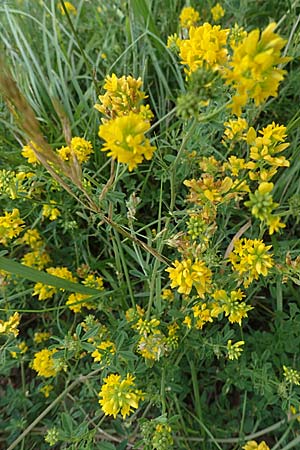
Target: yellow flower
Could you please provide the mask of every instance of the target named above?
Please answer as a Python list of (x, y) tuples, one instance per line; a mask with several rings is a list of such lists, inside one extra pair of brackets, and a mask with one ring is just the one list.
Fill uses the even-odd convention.
[(59, 157), (63, 160), (68, 161), (72, 159), (72, 152), (76, 157), (78, 162), (81, 164), (88, 161), (91, 153), (93, 153), (93, 148), (91, 142), (79, 137), (73, 137), (70, 143), (70, 147), (63, 147), (57, 150)]
[(120, 411), (123, 418), (124, 419), (133, 412), (133, 409), (138, 409), (139, 401), (144, 398), (142, 391), (135, 389), (134, 378), (132, 374), (127, 374), (126, 378), (122, 380), (120, 375), (112, 374), (104, 379), (104, 383), (99, 394), (100, 399), (99, 402), (105, 415), (112, 415), (115, 419)]
[(49, 218), (49, 220), (53, 221), (57, 219), (61, 214), (59, 210), (59, 209), (54, 206), (57, 203), (53, 200), (50, 200), (50, 204), (47, 204), (43, 205), (42, 212), (42, 216), (45, 217)]
[(213, 322), (213, 319), (211, 315), (211, 310), (208, 308), (206, 303), (202, 303), (204, 304), (197, 304), (192, 307), (194, 317), (196, 321), (195, 327), (198, 329), (202, 329), (205, 323), (209, 322)]
[(38, 374), (38, 376), (49, 377), (56, 376), (60, 369), (55, 365), (53, 357), (53, 355), (58, 351), (55, 349), (52, 350), (44, 349), (34, 354), (34, 358), (32, 363), (32, 367)]
[(283, 367), (284, 375), (285, 380), (290, 383), (297, 385), (300, 385), (300, 372), (294, 369), (290, 368), (289, 368), (284, 365)]
[(201, 27), (191, 27), (189, 31), (189, 39), (180, 40), (177, 42), (180, 50), (179, 54), (182, 61), (180, 61), (188, 67), (185, 70), (188, 75), (195, 71), (200, 67), (206, 64), (212, 68), (217, 69), (224, 64), (227, 60), (226, 39), (227, 41), (228, 30), (222, 30), (220, 26), (213, 26), (208, 23), (204, 23)]
[(50, 257), (46, 251), (36, 250), (35, 251), (29, 252), (24, 255), (21, 261), (24, 265), (37, 268), (37, 269), (42, 270), (45, 266), (51, 262), (51, 258)]
[(203, 298), (205, 293), (209, 290), (211, 282), (211, 271), (206, 267), (204, 262), (196, 260), (193, 264), (191, 259), (187, 259), (180, 262), (177, 259), (173, 264), (176, 268), (169, 268), (165, 270), (169, 272), (169, 276), (171, 280), (171, 287), (174, 288), (178, 287), (178, 292), (182, 294), (189, 295), (191, 291), (193, 286), (195, 286), (199, 297)]
[(165, 289), (162, 291), (161, 298), (171, 303), (172, 302), (174, 301), (174, 293), (169, 289)]
[(43, 245), (43, 241), (39, 233), (36, 229), (29, 229), (24, 233), (22, 237), (18, 239), (18, 242), (30, 246), (32, 250), (36, 250), (40, 249)]
[(14, 208), (12, 212), (4, 211), (4, 216), (0, 216), (0, 243), (6, 245), (8, 241), (16, 237), (21, 233), (24, 226), (24, 221), (20, 218), (20, 214), (18, 208)]
[(99, 345), (98, 344), (96, 350), (90, 355), (94, 358), (94, 362), (100, 362), (105, 355), (114, 354), (116, 353), (116, 347), (114, 343), (108, 340), (106, 341), (102, 341)]
[(243, 351), (242, 345), (243, 346), (245, 342), (243, 341), (239, 341), (233, 344), (232, 345), (232, 340), (228, 340), (227, 344), (227, 348), (228, 358), (231, 360), (238, 359)]
[(144, 134), (149, 130), (150, 126), (149, 122), (144, 120), (141, 115), (131, 112), (126, 116), (122, 116), (111, 120), (100, 126), (99, 131), (99, 136), (106, 142), (101, 150), (102, 151), (108, 151), (108, 156), (118, 160), (118, 162), (127, 164), (130, 172), (140, 164), (144, 158), (148, 160), (152, 158), (155, 148), (150, 145), (149, 139), (145, 138)]
[(143, 335), (157, 331), (155, 329), (159, 326), (160, 322), (158, 319), (153, 318), (150, 320), (143, 320), (141, 317), (132, 327), (132, 328), (137, 330), (139, 334)]
[(18, 312), (16, 312), (6, 321), (0, 320), (0, 334), (13, 334), (15, 338), (16, 337), (17, 337), (19, 333), (18, 327), (21, 318)]
[(263, 441), (260, 443), (258, 445), (256, 441), (249, 441), (249, 443), (248, 441), (244, 447), (241, 447), (245, 450), (270, 450), (269, 446)]
[[(70, 14), (77, 15), (77, 11), (76, 7), (70, 2), (66, 1), (64, 2), (67, 12)], [(62, 5), (59, 3), (57, 6), (62, 15), (65, 15), (65, 12)]]
[(166, 353), (167, 347), (166, 345), (167, 343), (165, 335), (158, 330), (155, 330), (148, 335), (146, 334), (140, 338), (138, 345), (138, 350), (144, 358), (153, 361), (157, 361)]
[(49, 339), (50, 337), (50, 333), (48, 332), (35, 332), (34, 334), (33, 341), (37, 344), (41, 343)]
[(281, 222), (280, 221), (280, 217), (278, 216), (270, 216), (267, 220), (267, 224), (269, 227), (269, 234), (271, 235), (274, 233), (278, 232), (281, 228), (285, 228), (286, 226), (287, 225)]
[(44, 386), (39, 389), (39, 391), (46, 397), (44, 398), (48, 398), (50, 394), (50, 393), (53, 389), (53, 386), (51, 385), (44, 385)]
[(82, 300), (86, 300), (89, 296), (89, 295), (78, 293), (73, 293), (68, 296), (66, 303), (66, 304), (69, 308), (71, 310), (75, 313), (77, 313), (81, 312), (82, 308), (84, 307), (89, 310), (97, 308), (96, 307), (96, 306), (90, 302), (84, 301)]
[(272, 246), (266, 246), (262, 240), (253, 240), (244, 238), (235, 242), (234, 246), (234, 250), (230, 253), (229, 258), (234, 270), (238, 272), (242, 277), (245, 287), (248, 287), (253, 280), (257, 280), (260, 275), (267, 276), (269, 270), (274, 264), (272, 257), (268, 252)]
[(229, 296), (225, 290), (218, 290), (214, 292), (212, 296), (216, 301), (215, 308), (218, 306), (216, 313), (224, 312), (228, 319), (230, 323), (239, 323), (240, 326), (243, 318), (247, 317), (247, 312), (254, 308), (248, 305), (242, 300), (246, 295), (239, 289), (236, 291), (231, 291)]
[(222, 203), (227, 201), (235, 197), (235, 192), (230, 192), (233, 185), (233, 180), (228, 176), (223, 179), (215, 180), (213, 175), (207, 174), (209, 173), (204, 173), (199, 180), (191, 179), (193, 180), (185, 180), (184, 185), (190, 188), (190, 193), (188, 197), (188, 201), (195, 203), (201, 206), (205, 205), (206, 203), (215, 204)]
[(214, 22), (218, 22), (225, 14), (225, 11), (219, 3), (218, 3), (213, 7), (211, 8), (211, 12)]
[(196, 25), (200, 18), (199, 14), (194, 8), (190, 7), (187, 7), (183, 8), (180, 14), (180, 26), (183, 28), (189, 28), (192, 26)]
[(172, 51), (176, 53), (179, 49), (179, 45), (180, 39), (176, 33), (172, 34), (173, 35), (168, 36), (167, 44), (167, 48), (168, 48)]
[(191, 317), (187, 316), (186, 315), (183, 321), (183, 324), (187, 326), (188, 329), (191, 329), (192, 327), (192, 321)]
[[(57, 293), (57, 288), (56, 288), (39, 282), (35, 284), (34, 289), (33, 295), (38, 295), (38, 299), (39, 301), (44, 300), (50, 298), (56, 293)], [(76, 282), (76, 280), (68, 269), (64, 267), (51, 267), (46, 269), (47, 272), (52, 275), (69, 280), (69, 281)]]
[(260, 35), (259, 29), (252, 30), (244, 39), (233, 46), (233, 55), (228, 67), (224, 69), (223, 75), (227, 84), (231, 84), (237, 93), (233, 96), (232, 109), (233, 113), (240, 117), (242, 111), (242, 107), (246, 105), (248, 99), (253, 99), (256, 106), (265, 101), (270, 96), (277, 96), (279, 83), (283, 80), (286, 71), (275, 66), (291, 60), (287, 57), (281, 57), (280, 52), (285, 45), (286, 41), (273, 32), (277, 24), (271, 23), (267, 27)]
[(243, 134), (244, 131), (248, 129), (248, 124), (246, 120), (247, 119), (240, 118), (240, 117), (235, 120), (228, 120), (230, 121), (224, 123), (225, 129), (223, 137), (223, 140), (233, 140), (237, 141), (241, 139), (246, 139), (245, 134)]
[[(105, 80), (104, 88), (107, 92), (105, 94), (99, 96), (100, 105), (95, 103), (95, 109), (109, 118), (113, 119), (119, 116), (127, 115), (131, 112), (138, 113), (142, 112), (142, 102), (146, 97), (145, 93), (141, 90), (142, 82), (141, 78), (136, 79), (130, 76), (123, 76), (119, 79), (114, 73), (110, 76), (108, 75)], [(148, 106), (143, 112), (143, 118), (151, 119), (153, 115)], [(107, 121), (102, 119), (103, 122)]]
[(224, 163), (223, 167), (226, 169), (228, 168), (233, 176), (238, 177), (240, 171), (241, 171), (246, 168), (245, 161), (245, 159), (243, 158), (238, 158), (235, 156), (231, 156), (230, 158), (229, 156), (228, 162)]
[(27, 346), (25, 341), (22, 341), (17, 345), (18, 349), (18, 351), (11, 351), (10, 353), (13, 358), (17, 358), (18, 354), (23, 354), (27, 352), (28, 350), (28, 346)]
[(36, 145), (33, 141), (30, 141), (28, 144), (23, 147), (21, 153), (23, 157), (27, 158), (29, 163), (32, 164), (37, 164), (40, 162), (39, 161), (34, 150), (35, 149), (39, 152), (43, 153), (42, 149)]

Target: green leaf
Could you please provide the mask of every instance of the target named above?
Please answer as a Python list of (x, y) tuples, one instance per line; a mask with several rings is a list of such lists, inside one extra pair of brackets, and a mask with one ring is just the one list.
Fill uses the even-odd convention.
[(54, 286), (59, 289), (63, 289), (69, 291), (90, 295), (100, 294), (99, 290), (75, 283), (65, 279), (48, 274), (48, 273), (31, 268), (3, 256), (0, 256), (0, 269), (18, 276), (25, 279), (35, 282), (40, 282), (46, 285)]

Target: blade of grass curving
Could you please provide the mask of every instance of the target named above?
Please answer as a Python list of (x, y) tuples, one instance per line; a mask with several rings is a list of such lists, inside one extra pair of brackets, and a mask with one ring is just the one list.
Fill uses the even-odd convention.
[(46, 285), (49, 285), (57, 288), (88, 295), (99, 294), (99, 290), (78, 284), (62, 278), (51, 275), (45, 272), (39, 271), (33, 268), (23, 265), (4, 256), (0, 256), (0, 269), (13, 274), (19, 276), (23, 278), (37, 283), (40, 282)]

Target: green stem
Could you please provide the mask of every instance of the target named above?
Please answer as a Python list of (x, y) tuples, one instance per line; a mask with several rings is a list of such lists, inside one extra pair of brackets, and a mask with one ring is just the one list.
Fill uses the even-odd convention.
[(165, 387), (165, 374), (166, 376), (165, 369), (166, 371), (165, 367), (162, 368), (161, 381), (161, 386), (160, 391), (162, 407), (162, 415), (165, 415), (167, 412), (166, 404)]

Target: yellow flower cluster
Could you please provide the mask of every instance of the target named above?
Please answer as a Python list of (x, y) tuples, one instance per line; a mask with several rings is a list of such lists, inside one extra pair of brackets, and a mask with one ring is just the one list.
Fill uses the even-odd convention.
[(59, 210), (55, 205), (56, 205), (56, 202), (54, 200), (50, 200), (50, 203), (46, 204), (43, 205), (42, 212), (42, 216), (48, 218), (52, 221), (56, 220), (61, 214)]
[(38, 390), (45, 396), (43, 397), (48, 398), (50, 394), (50, 393), (53, 389), (53, 386), (51, 385), (45, 385), (43, 386)]
[(197, 205), (202, 206), (208, 202), (212, 204), (218, 204), (223, 203), (235, 197), (235, 193), (231, 191), (233, 184), (233, 180), (229, 177), (225, 177), (224, 179), (216, 180), (215, 181), (214, 176), (208, 173), (204, 173), (199, 180), (191, 179), (193, 180), (185, 180), (184, 185), (190, 188), (190, 194), (187, 200)]
[(65, 161), (69, 161), (72, 160), (72, 157), (75, 156), (79, 164), (81, 164), (88, 161), (90, 156), (93, 152), (93, 148), (91, 142), (84, 139), (80, 137), (73, 137), (70, 142), (70, 146), (65, 146), (56, 150), (60, 158)]
[(100, 399), (99, 402), (105, 415), (112, 415), (115, 419), (120, 411), (123, 418), (124, 419), (133, 412), (133, 410), (138, 408), (140, 400), (144, 398), (142, 391), (135, 388), (134, 380), (134, 376), (128, 373), (125, 379), (121, 379), (121, 376), (117, 374), (112, 374), (104, 379), (104, 383), (99, 394)]
[[(66, 304), (69, 308), (71, 310), (75, 313), (81, 312), (83, 307), (89, 310), (95, 309), (96, 306), (91, 302), (85, 300), (89, 298), (89, 295), (78, 293), (71, 293), (68, 297)], [(83, 284), (89, 287), (95, 288), (101, 291), (104, 289), (103, 285), (103, 281), (102, 277), (96, 277), (92, 274), (87, 275), (83, 281)]]
[(0, 193), (7, 195), (10, 199), (14, 200), (19, 197), (19, 194), (28, 195), (28, 186), (24, 182), (31, 179), (35, 174), (32, 172), (27, 172), (21, 171), (17, 172), (10, 170), (2, 169), (0, 172)]
[(39, 147), (32, 141), (30, 141), (27, 145), (23, 146), (21, 153), (23, 157), (27, 159), (30, 164), (39, 164), (39, 161), (34, 150), (35, 148), (37, 152), (43, 153), (42, 149)]
[(278, 125), (273, 122), (257, 132), (251, 127), (247, 134), (247, 142), (250, 146), (250, 157), (251, 161), (247, 164), (247, 168), (250, 170), (249, 175), (250, 179), (253, 180), (269, 181), (277, 172), (277, 167), (289, 167), (289, 161), (283, 156), (278, 156), (278, 154), (285, 150), (290, 144), (285, 142), (286, 135), (286, 127), (282, 125)]
[[(119, 78), (113, 73), (111, 76), (107, 76), (105, 80), (104, 88), (106, 91), (105, 95), (99, 95), (100, 104), (95, 104), (94, 108), (109, 119), (113, 119), (122, 116), (127, 115), (131, 112), (142, 115), (144, 119), (151, 119), (153, 116), (148, 104), (146, 107), (142, 103), (146, 96), (144, 92), (140, 90), (142, 83), (141, 78), (136, 79), (130, 76), (123, 76)], [(108, 119), (101, 119), (105, 123)]]
[(297, 385), (300, 385), (300, 372), (294, 369), (290, 368), (289, 368), (284, 365), (283, 367), (284, 375), (285, 380), (290, 383)]
[[(48, 299), (53, 297), (54, 294), (58, 292), (57, 288), (56, 288), (39, 282), (35, 284), (34, 289), (33, 296), (38, 295), (38, 300), (40, 301)], [(51, 267), (46, 269), (47, 272), (52, 275), (69, 280), (70, 281), (75, 282), (76, 280), (73, 276), (71, 272), (65, 267)]]
[(156, 328), (160, 325), (160, 321), (158, 319), (154, 318), (153, 318), (149, 320), (143, 320), (141, 317), (133, 326), (132, 324), (132, 328), (138, 331), (138, 333), (142, 335), (152, 333), (156, 331)]
[(236, 119), (232, 119), (227, 122), (224, 123), (225, 130), (224, 133), (223, 138), (223, 142), (228, 141), (238, 141), (244, 139), (246, 140), (246, 134), (242, 132), (248, 129), (248, 122), (243, 118), (240, 117)]
[(222, 6), (218, 3), (213, 7), (211, 8), (211, 12), (214, 22), (218, 22), (225, 14), (225, 11)]
[(227, 84), (231, 85), (236, 92), (232, 100), (232, 112), (238, 116), (242, 114), (242, 109), (247, 103), (249, 99), (253, 99), (256, 106), (262, 103), (270, 96), (277, 96), (279, 83), (283, 80), (286, 71), (275, 66), (290, 61), (290, 58), (281, 56), (280, 51), (287, 42), (274, 32), (276, 24), (271, 22), (261, 34), (259, 29), (253, 30), (240, 42), (233, 46), (233, 54), (228, 64), (224, 69), (223, 74)]
[[(77, 15), (77, 10), (75, 6), (70, 2), (69, 1), (65, 1), (64, 3), (67, 11), (68, 13), (73, 15)], [(59, 10), (62, 15), (65, 15), (65, 12), (61, 4), (59, 2), (58, 5), (57, 4)]]
[(25, 354), (28, 350), (29, 349), (25, 341), (21, 341), (17, 346), (17, 350), (15, 351), (11, 351), (10, 353), (13, 358), (17, 358), (19, 354), (20, 355)]
[(243, 450), (270, 450), (269, 446), (263, 441), (258, 444), (256, 441), (253, 440), (248, 442), (247, 443), (243, 448)]
[(148, 334), (146, 333), (141, 337), (138, 343), (138, 350), (141, 355), (146, 359), (152, 361), (158, 361), (166, 353), (168, 349), (166, 336), (159, 330), (154, 330)]
[(173, 264), (175, 268), (167, 268), (166, 271), (169, 272), (169, 277), (171, 280), (171, 288), (178, 288), (178, 292), (182, 294), (189, 295), (194, 285), (196, 290), (199, 297), (204, 299), (204, 294), (210, 290), (211, 284), (211, 278), (212, 274), (210, 270), (206, 266), (204, 262), (197, 260), (193, 262), (191, 259), (183, 259), (180, 263), (177, 259)]
[(118, 78), (114, 73), (106, 78), (104, 87), (107, 91), (103, 96), (99, 96), (100, 104), (96, 104), (95, 108), (107, 117), (102, 120), (103, 124), (99, 128), (99, 137), (105, 141), (101, 151), (108, 151), (107, 155), (121, 163), (127, 164), (130, 172), (136, 167), (145, 159), (150, 161), (156, 148), (150, 145), (150, 141), (145, 137), (145, 133), (150, 129), (150, 125), (149, 121), (153, 116), (148, 104), (143, 106), (142, 102), (146, 96), (140, 89), (142, 83), (141, 79), (135, 79), (131, 76)]
[(238, 359), (240, 356), (243, 350), (242, 346), (243, 346), (245, 342), (243, 341), (239, 341), (233, 344), (232, 345), (232, 340), (228, 340), (227, 345), (227, 354), (229, 359), (231, 360)]
[(200, 18), (199, 13), (192, 7), (184, 7), (181, 12), (179, 17), (180, 21), (180, 25), (182, 28), (186, 28), (188, 29), (192, 26), (196, 25)]
[(99, 344), (97, 346), (95, 351), (90, 355), (94, 358), (94, 362), (101, 362), (103, 358), (108, 357), (116, 353), (116, 348), (115, 344), (111, 341), (107, 340), (108, 341), (103, 341)]
[(189, 39), (179, 39), (176, 41), (179, 48), (179, 53), (182, 64), (186, 65), (185, 72), (189, 75), (204, 65), (206, 65), (215, 70), (226, 63), (228, 56), (227, 54), (226, 43), (229, 30), (224, 30), (218, 25), (213, 26), (209, 23), (205, 23), (198, 27), (191, 27), (189, 31)]
[(31, 249), (31, 251), (26, 253), (21, 260), (22, 264), (42, 270), (45, 266), (51, 262), (51, 259), (47, 252), (44, 249), (44, 242), (41, 237), (37, 230), (33, 229), (34, 230), (27, 230), (21, 238), (19, 238), (18, 242), (28, 245)]
[(20, 213), (18, 209), (14, 208), (12, 212), (4, 211), (4, 216), (0, 216), (0, 241), (3, 245), (7, 245), (8, 241), (18, 236), (22, 232), (24, 225), (24, 221), (20, 217)]
[(152, 449), (167, 450), (173, 448), (174, 440), (173, 442), (172, 433), (171, 435), (172, 430), (170, 426), (166, 423), (158, 423), (155, 428), (154, 433), (152, 439)]
[(246, 295), (239, 289), (236, 291), (231, 291), (229, 296), (225, 290), (218, 290), (213, 293), (212, 296), (216, 302), (218, 307), (217, 313), (224, 312), (230, 323), (236, 323), (241, 324), (243, 318), (247, 317), (247, 312), (254, 308), (248, 305), (242, 300)]
[(33, 341), (37, 344), (41, 343), (49, 339), (50, 337), (50, 333), (48, 332), (35, 332), (34, 334)]
[(12, 316), (11, 315), (7, 321), (0, 320), (0, 334), (13, 334), (15, 338), (16, 337), (18, 336), (19, 332), (18, 328), (20, 321), (21, 318), (18, 312), (15, 312)]
[(257, 280), (260, 275), (267, 276), (269, 269), (273, 267), (274, 263), (271, 254), (268, 253), (272, 246), (266, 246), (262, 240), (255, 239), (253, 240), (244, 238), (235, 241), (233, 251), (229, 254), (229, 259), (232, 265), (233, 270), (237, 272), (243, 281), (245, 287), (249, 286), (253, 280)]
[(38, 374), (38, 376), (42, 376), (47, 378), (50, 377), (56, 376), (60, 369), (58, 365), (56, 365), (54, 361), (53, 356), (57, 351), (56, 349), (48, 350), (50, 349), (43, 349), (35, 354), (32, 363), (32, 367)]
[(108, 155), (122, 163), (127, 164), (130, 172), (137, 167), (144, 159), (149, 160), (151, 159), (156, 148), (150, 145), (150, 141), (145, 137), (145, 133), (150, 129), (150, 123), (146, 120), (144, 120), (141, 114), (131, 112), (126, 116), (122, 116), (115, 119), (111, 120), (100, 126), (99, 131), (99, 136), (106, 142), (101, 150), (102, 152), (108, 151)]
[(195, 324), (195, 328), (198, 329), (202, 329), (206, 322), (213, 322), (213, 318), (212, 311), (205, 302), (201, 304), (199, 303), (192, 307), (193, 315), (196, 320)]

